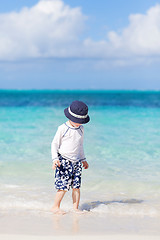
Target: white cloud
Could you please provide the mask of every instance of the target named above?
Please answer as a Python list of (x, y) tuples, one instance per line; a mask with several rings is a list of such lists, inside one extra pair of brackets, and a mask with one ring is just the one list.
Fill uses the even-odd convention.
[(84, 57), (86, 53), (86, 55), (100, 59), (97, 65), (100, 69), (100, 67), (105, 68), (103, 67), (118, 66), (135, 65), (135, 64), (139, 65), (144, 64), (148, 65), (155, 61), (156, 62), (160, 60), (160, 4), (158, 4), (151, 8), (144, 14), (133, 14), (129, 16), (129, 24), (126, 28), (122, 29), (120, 33), (114, 32), (116, 31), (111, 31), (107, 33), (107, 39), (102, 40), (98, 42), (96, 42), (91, 39), (86, 39), (83, 44), (84, 50)]
[(108, 58), (113, 59), (124, 64), (125, 58), (127, 62), (132, 60), (133, 65), (133, 57), (136, 62), (143, 62), (147, 57), (151, 57), (151, 58), (155, 57), (160, 56), (160, 5), (158, 4), (148, 10), (146, 14), (133, 14), (129, 16), (129, 21), (130, 19), (129, 25), (125, 28), (119, 33), (115, 32), (116, 31), (111, 31), (107, 33), (107, 39), (102, 41), (96, 42), (91, 39), (84, 40), (84, 46), (88, 51), (89, 55), (101, 58)]
[(122, 34), (117, 34), (117, 33), (113, 31), (108, 33), (109, 40), (114, 49), (117, 50), (123, 51), (127, 55), (132, 55), (130, 54), (142, 56), (159, 55), (160, 53), (160, 6), (159, 4), (149, 9), (146, 14), (134, 14), (130, 15), (129, 19), (130, 21), (129, 26), (123, 29), (121, 33)]
[(82, 40), (82, 33), (85, 27), (86, 16), (84, 16), (80, 8), (72, 8), (65, 4), (60, 0), (41, 0), (34, 6), (30, 8), (24, 8), (19, 12), (13, 12), (6, 14), (0, 14), (0, 60), (12, 60), (24, 58), (52, 57), (61, 58), (70, 57), (99, 59), (103, 62), (106, 60), (111, 60), (114, 64), (123, 66), (127, 64), (141, 63), (147, 60), (147, 62), (153, 61), (154, 57), (160, 57), (160, 4), (158, 4), (147, 11), (146, 14), (133, 14), (129, 16), (129, 25), (120, 32), (111, 31), (107, 33), (107, 38), (97, 42), (90, 38)]
[(68, 57), (74, 55), (74, 52), (77, 48), (78, 40), (84, 26), (84, 22), (86, 17), (82, 14), (80, 8), (71, 8), (63, 3), (61, 0), (42, 0), (35, 5), (31, 8), (24, 8), (19, 12), (13, 12), (6, 14), (0, 14), (0, 60), (9, 60), (30, 57)]

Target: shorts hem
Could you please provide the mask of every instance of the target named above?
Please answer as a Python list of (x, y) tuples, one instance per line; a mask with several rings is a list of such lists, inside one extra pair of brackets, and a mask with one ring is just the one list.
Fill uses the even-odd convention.
[(55, 190), (66, 191), (66, 192), (70, 190), (66, 189), (56, 188), (57, 189)]

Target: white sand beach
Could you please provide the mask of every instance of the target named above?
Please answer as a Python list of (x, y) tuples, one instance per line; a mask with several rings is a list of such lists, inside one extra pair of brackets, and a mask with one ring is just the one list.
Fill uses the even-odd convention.
[(118, 235), (114, 234), (116, 235), (85, 235), (77, 236), (73, 235), (69, 236), (33, 236), (27, 235), (29, 236), (23, 235), (0, 235), (0, 239), (5, 240), (29, 240), (27, 239), (34, 240), (65, 240), (63, 239), (70, 240), (75, 240), (73, 239), (79, 240), (83, 240), (87, 238), (88, 239), (95, 240), (99, 239), (97, 240), (159, 240), (160, 238), (159, 236), (155, 236), (151, 235), (150, 236), (142, 235)]
[(153, 218), (147, 217), (125, 217), (111, 216), (104, 214), (94, 214), (89, 212), (82, 214), (77, 214), (70, 212), (64, 215), (55, 215), (49, 212), (48, 213), (40, 212), (19, 212), (13, 213), (13, 212), (9, 214), (1, 213), (0, 218), (0, 239), (3, 240), (49, 240), (54, 239), (58, 240), (64, 239), (68, 240), (75, 239), (79, 240), (86, 239), (97, 239), (101, 240), (105, 239), (112, 240), (160, 240), (160, 231), (159, 227), (160, 219)]

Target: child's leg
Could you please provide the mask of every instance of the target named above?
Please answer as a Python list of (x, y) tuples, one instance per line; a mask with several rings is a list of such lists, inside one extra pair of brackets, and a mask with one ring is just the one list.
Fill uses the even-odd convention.
[(79, 161), (73, 164), (73, 174), (72, 187), (73, 191), (72, 192), (73, 206), (74, 210), (78, 210), (80, 198), (80, 193), (81, 181), (82, 167), (82, 163), (83, 162)]
[(73, 188), (72, 192), (73, 206), (74, 210), (77, 210), (79, 206), (80, 196), (80, 189)]
[(66, 191), (62, 190), (58, 190), (56, 194), (54, 204), (51, 210), (54, 211), (56, 211), (60, 209), (60, 205), (62, 200), (64, 196)]

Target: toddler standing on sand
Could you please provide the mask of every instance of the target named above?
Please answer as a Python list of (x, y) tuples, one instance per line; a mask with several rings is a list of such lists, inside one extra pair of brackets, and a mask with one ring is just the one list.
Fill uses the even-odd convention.
[(72, 187), (73, 210), (78, 211), (80, 197), (81, 175), (82, 171), (82, 164), (85, 169), (89, 168), (85, 157), (83, 147), (83, 139), (84, 129), (82, 125), (88, 123), (90, 119), (88, 115), (88, 108), (86, 104), (80, 101), (73, 101), (69, 107), (64, 110), (64, 115), (70, 120), (65, 123), (59, 126), (51, 145), (51, 149), (53, 164), (52, 169), (56, 169), (55, 174), (55, 186), (57, 190), (54, 203), (52, 210), (55, 213), (64, 213), (60, 208), (61, 202), (66, 192)]

